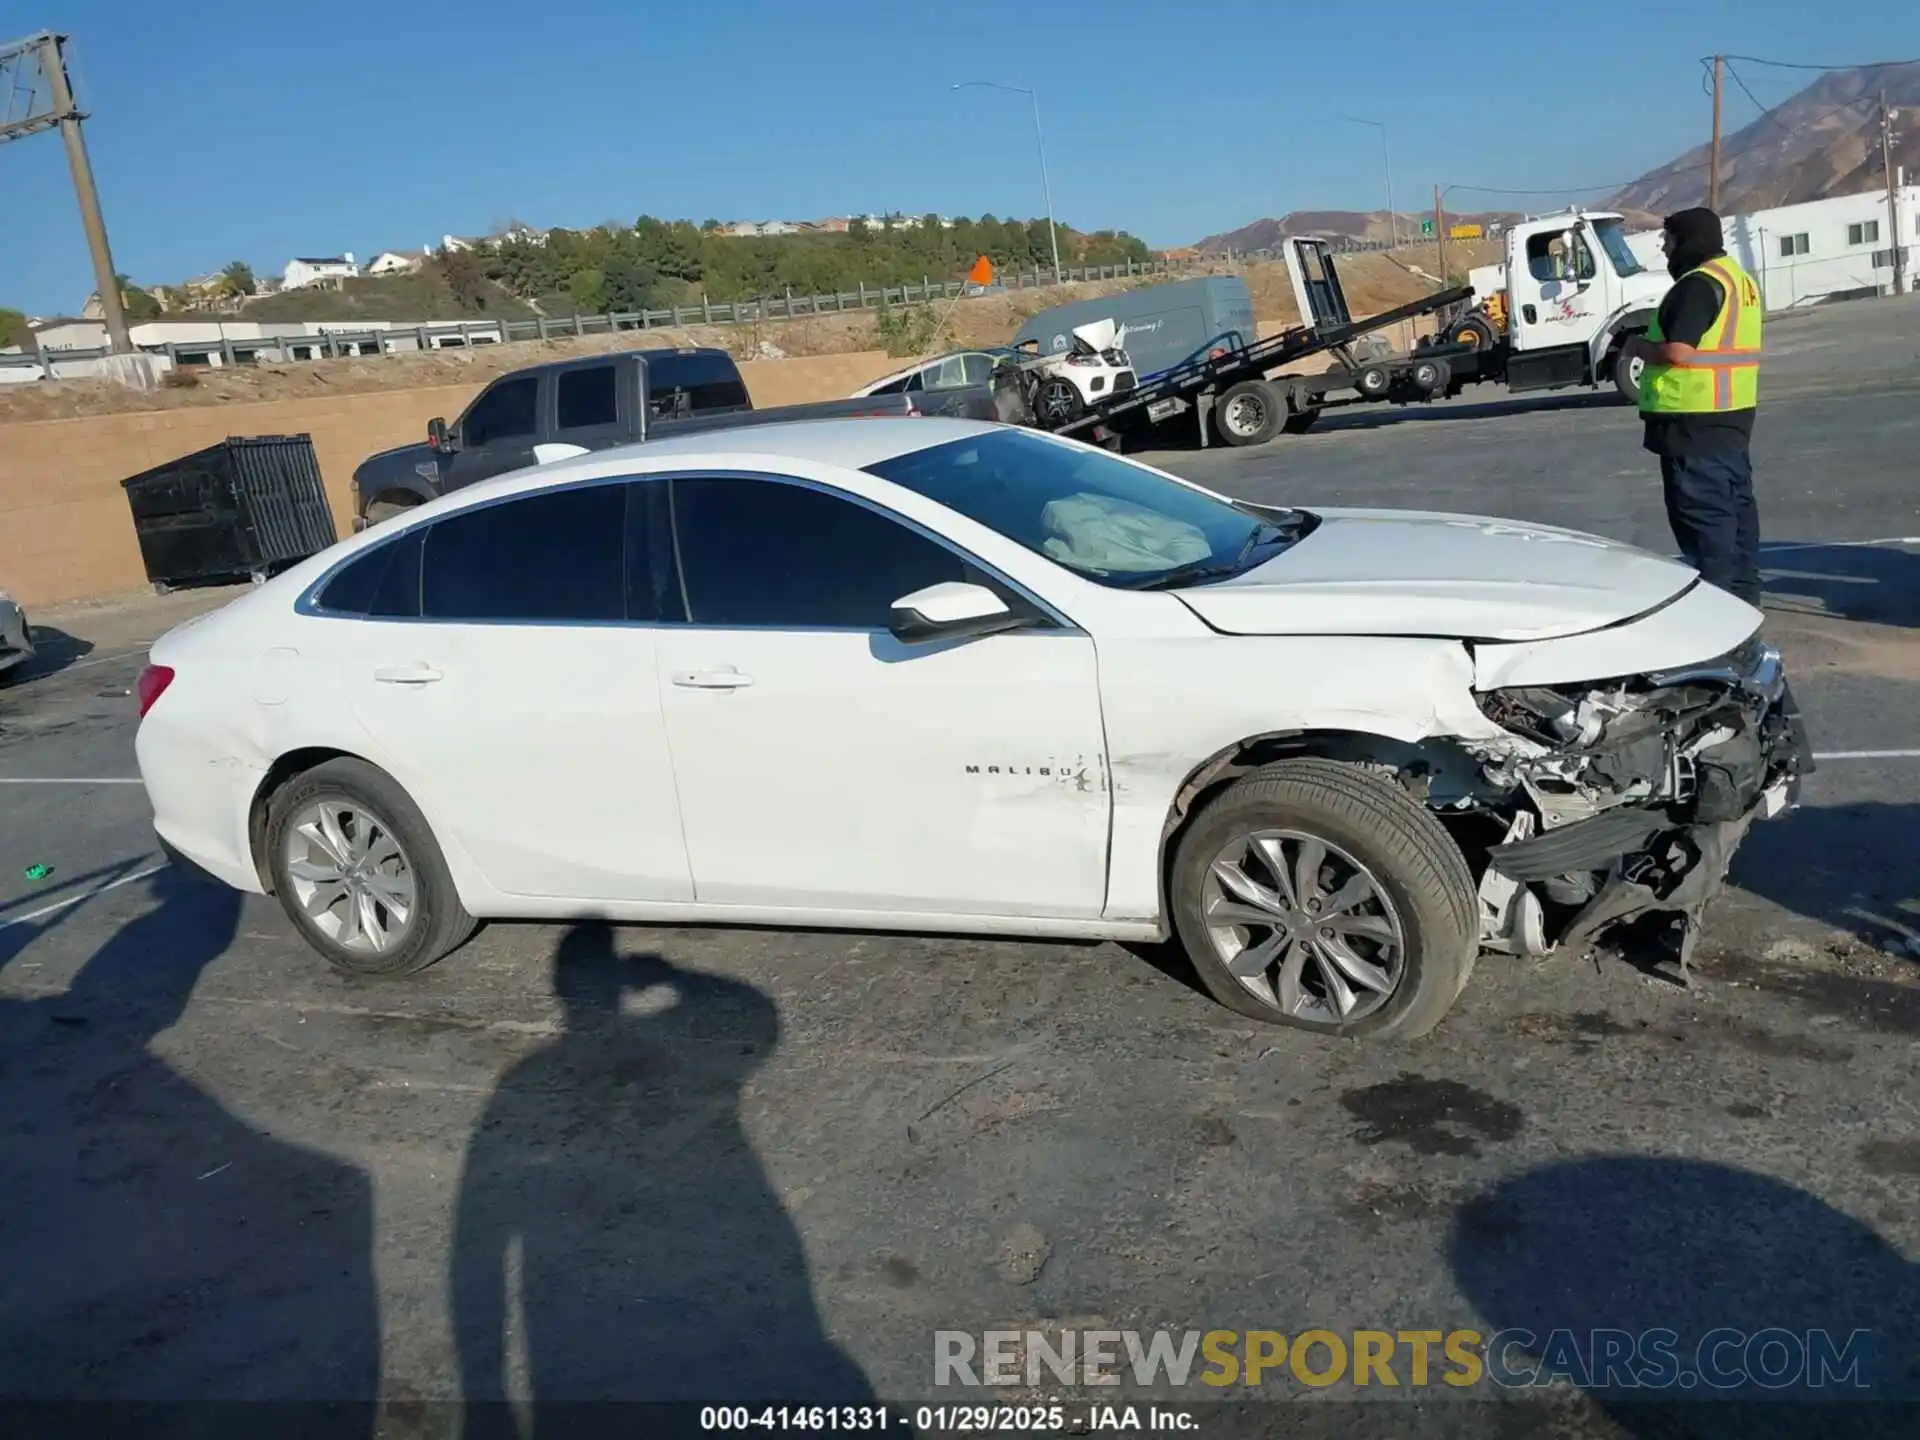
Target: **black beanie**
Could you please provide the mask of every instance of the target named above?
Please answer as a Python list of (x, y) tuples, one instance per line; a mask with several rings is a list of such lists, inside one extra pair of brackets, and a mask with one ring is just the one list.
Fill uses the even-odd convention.
[(1725, 254), (1724, 237), (1720, 218), (1714, 211), (1705, 207), (1692, 207), (1667, 216), (1662, 226), (1670, 237), (1667, 256), (1669, 273), (1676, 278), (1704, 263)]

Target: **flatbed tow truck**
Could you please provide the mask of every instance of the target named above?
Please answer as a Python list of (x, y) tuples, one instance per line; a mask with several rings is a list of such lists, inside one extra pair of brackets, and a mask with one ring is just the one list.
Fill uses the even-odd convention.
[[(1410, 356), (1360, 357), (1353, 347), (1367, 337), (1408, 320), (1463, 310), (1474, 298), (1471, 286), (1450, 288), (1357, 321), (1351, 316), (1330, 246), (1323, 239), (1295, 237), (1286, 242), (1285, 259), (1304, 324), (1240, 347), (1220, 348), (1142, 380), (1134, 390), (1097, 403), (1053, 432), (1108, 444), (1125, 443), (1191, 412), (1196, 417), (1202, 448), (1215, 438), (1234, 446), (1262, 444), (1278, 433), (1304, 433), (1327, 407), (1389, 399), (1414, 400), (1444, 395), (1453, 381), (1446, 356), (1469, 353), (1467, 347), (1448, 344)], [(1324, 353), (1337, 362), (1323, 373), (1268, 377), (1275, 372)]]
[[(1639, 367), (1627, 357), (1625, 342), (1645, 330), (1669, 281), (1641, 268), (1626, 244), (1621, 217), (1607, 213), (1569, 212), (1515, 224), (1506, 235), (1506, 266), (1487, 268), (1499, 281), (1448, 288), (1369, 317), (1354, 320), (1341, 285), (1332, 248), (1323, 238), (1293, 237), (1285, 242), (1284, 257), (1303, 324), (1249, 345), (1221, 347), (1139, 382), (1136, 389), (1096, 403), (1054, 432), (1121, 447), (1192, 412), (1201, 444), (1258, 445), (1281, 433), (1304, 433), (1328, 408), (1382, 402), (1419, 403), (1457, 394), (1466, 384), (1495, 383), (1514, 393), (1609, 385), (1630, 401), (1637, 398)], [(1360, 342), (1401, 322), (1435, 316), (1435, 333), (1418, 341), (1410, 354), (1357, 355)], [(1335, 362), (1320, 374), (1273, 374), (1323, 353)]]

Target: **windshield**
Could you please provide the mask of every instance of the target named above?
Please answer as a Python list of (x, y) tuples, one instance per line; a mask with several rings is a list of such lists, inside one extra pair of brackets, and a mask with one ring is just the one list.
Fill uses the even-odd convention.
[(1103, 451), (1086, 449), (1031, 431), (1005, 428), (870, 464), (868, 472), (925, 496), (1100, 584), (1133, 589), (1222, 578), (1263, 562), (1302, 534), (1312, 519), (1302, 512), (1236, 504), (1176, 482), (1143, 466)]
[(1643, 273), (1645, 269), (1628, 245), (1622, 222), (1618, 220), (1594, 221), (1593, 229), (1601, 245), (1605, 250), (1617, 273), (1623, 277)]

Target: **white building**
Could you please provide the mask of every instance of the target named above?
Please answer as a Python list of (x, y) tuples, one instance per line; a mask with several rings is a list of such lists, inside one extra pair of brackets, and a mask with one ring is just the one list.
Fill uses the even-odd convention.
[[(1729, 254), (1756, 279), (1768, 311), (1781, 311), (1834, 298), (1890, 292), (1893, 281), (1894, 224), (1883, 189), (1724, 217), (1723, 225)], [(1920, 186), (1902, 186), (1896, 192), (1901, 247), (1905, 249), (1907, 289), (1920, 289)], [(1627, 243), (1641, 263), (1652, 269), (1666, 268), (1657, 229), (1630, 234)]]
[(370, 276), (410, 273), (420, 268), (428, 251), (424, 250), (416, 252), (406, 251), (384, 251), (375, 256), (365, 268), (365, 275)]
[(292, 290), (349, 278), (356, 278), (360, 272), (350, 251), (339, 257), (313, 258), (294, 258), (287, 263), (283, 273), (282, 290)]

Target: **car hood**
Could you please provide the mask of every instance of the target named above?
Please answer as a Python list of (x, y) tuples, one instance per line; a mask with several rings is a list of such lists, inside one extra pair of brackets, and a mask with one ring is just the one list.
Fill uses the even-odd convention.
[(1660, 607), (1698, 581), (1695, 571), (1649, 552), (1580, 532), (1479, 516), (1380, 510), (1320, 510), (1320, 524), (1276, 558), (1229, 580), (1173, 592), (1211, 627), (1225, 633), (1256, 635), (1386, 635), (1512, 641), (1554, 639), (1610, 626)]
[(429, 442), (414, 442), (409, 444), (378, 452), (367, 457), (356, 468), (356, 474), (364, 473), (386, 475), (416, 473), (416, 466), (429, 461), (438, 462), (440, 455)]

